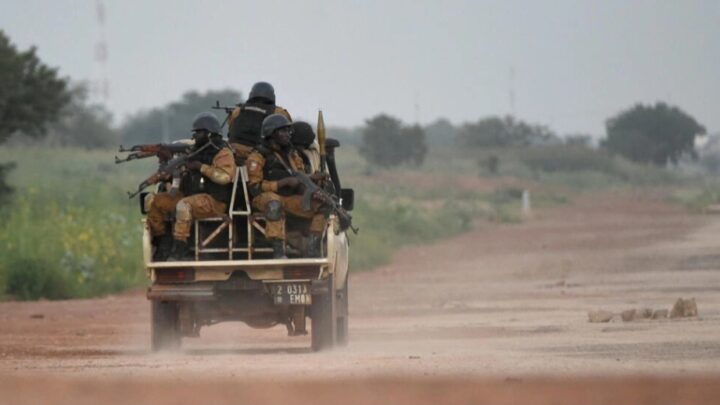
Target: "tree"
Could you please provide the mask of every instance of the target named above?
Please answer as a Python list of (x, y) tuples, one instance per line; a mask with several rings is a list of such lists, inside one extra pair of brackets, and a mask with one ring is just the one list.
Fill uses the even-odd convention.
[(380, 114), (370, 119), (366, 120), (366, 124), (362, 131), (363, 135), (359, 151), (362, 156), (369, 162), (384, 167), (396, 166), (406, 162), (421, 165), (427, 152), (424, 130), (419, 126), (404, 126), (399, 119), (385, 114)]
[[(242, 96), (240, 92), (230, 89), (216, 91), (209, 91), (205, 93), (200, 93), (193, 91), (185, 93), (180, 100), (161, 108), (156, 108), (136, 114), (128, 119), (121, 129), (121, 136), (123, 144), (154, 143), (189, 138), (192, 121), (196, 114), (208, 110), (218, 101), (223, 105), (230, 106), (242, 102)], [(215, 110), (214, 112), (222, 122), (225, 118), (225, 111)]]
[(67, 80), (58, 77), (57, 69), (49, 67), (41, 62), (37, 56), (35, 46), (24, 52), (18, 51), (7, 36), (0, 29), (0, 144), (16, 132), (21, 132), (26, 135), (33, 136), (43, 135), (46, 131), (47, 124), (56, 120), (65, 104), (69, 101), (70, 96), (67, 90)]
[(564, 136), (564, 144), (568, 146), (572, 146), (589, 148), (592, 147), (592, 136), (584, 134), (569, 134)]
[(456, 136), (457, 130), (447, 118), (440, 118), (423, 128), (426, 134), (427, 143), (434, 146), (437, 145), (446, 145), (444, 146), (452, 145)]
[(76, 84), (71, 91), (71, 101), (66, 105), (58, 122), (51, 125), (48, 130), (47, 143), (56, 146), (72, 146), (90, 149), (102, 148), (112, 146), (117, 146), (119, 140), (117, 131), (111, 127), (112, 115), (102, 105), (89, 104), (87, 100), (88, 96), (87, 86), (83, 84)]
[(698, 157), (694, 151), (695, 137), (706, 133), (705, 127), (697, 122), (694, 118), (677, 107), (660, 102), (653, 106), (638, 104), (633, 107), (619, 113), (606, 121), (607, 138), (601, 145), (611, 152), (616, 153), (634, 161), (644, 163), (651, 163), (662, 167), (671, 161), (675, 165), (683, 154), (688, 153), (694, 158)]
[[(21, 52), (12, 44), (4, 32), (0, 29), (0, 144), (4, 142), (13, 134), (20, 133), (30, 136), (36, 136), (43, 135), (46, 131), (48, 123), (57, 120), (61, 110), (69, 100), (66, 80), (58, 77), (57, 69), (49, 67), (42, 63), (36, 55), (36, 47), (31, 47), (28, 51)], [(14, 164), (0, 164), (0, 201), (7, 201), (12, 189), (6, 182), (5, 177), (14, 166)]]
[(546, 126), (529, 124), (509, 116), (503, 117), (495, 117), (484, 118), (475, 123), (468, 123), (463, 125), (458, 132), (456, 139), (458, 144), (463, 147), (506, 147), (540, 145), (558, 143), (558, 137), (550, 130)]
[(364, 157), (367, 161), (384, 167), (388, 167), (400, 164), (399, 151), (402, 145), (399, 144), (401, 137), (400, 138), (401, 120), (384, 114), (380, 114), (370, 119), (366, 120), (366, 124), (363, 130), (363, 140), (359, 150), (360, 155)]
[(421, 166), (424, 160), (428, 150), (426, 143), (426, 134), (422, 127), (417, 125), (403, 127), (401, 130), (402, 143), (407, 150), (403, 155), (405, 160), (417, 166)]

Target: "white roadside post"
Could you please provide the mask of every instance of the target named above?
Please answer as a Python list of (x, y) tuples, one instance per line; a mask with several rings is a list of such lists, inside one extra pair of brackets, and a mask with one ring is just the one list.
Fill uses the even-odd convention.
[(522, 209), (521, 214), (523, 218), (529, 218), (532, 214), (532, 212), (530, 194), (529, 190), (525, 189), (524, 189), (522, 193)]

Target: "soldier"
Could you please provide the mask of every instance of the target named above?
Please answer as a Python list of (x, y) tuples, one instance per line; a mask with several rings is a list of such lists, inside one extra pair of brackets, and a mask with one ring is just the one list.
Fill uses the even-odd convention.
[[(320, 244), (327, 220), (326, 207), (318, 201), (313, 199), (309, 210), (304, 210), (302, 206), (303, 195), (298, 188), (300, 183), (293, 173), (299, 171), (304, 171), (304, 164), (298, 153), (293, 147), (291, 141), (292, 125), (284, 115), (274, 114), (267, 117), (262, 123), (262, 134), (265, 142), (258, 145), (248, 157), (246, 163), (249, 178), (248, 187), (253, 198), (251, 206), (264, 213), (266, 221), (266, 234), (272, 244), (274, 258), (285, 258), (285, 213), (312, 220), (309, 228), (308, 257), (320, 257)], [(315, 174), (311, 176), (314, 181), (318, 181), (323, 177)]]
[[(156, 246), (155, 261), (167, 260), (183, 260), (189, 251), (187, 240), (190, 235), (190, 230), (194, 219), (222, 216), (226, 212), (231, 198), (232, 186), (236, 171), (235, 161), (231, 151), (222, 139), (220, 123), (213, 113), (201, 113), (196, 116), (193, 123), (194, 151), (209, 143), (213, 143), (186, 164), (187, 173), (183, 176), (178, 188), (155, 195), (147, 215), (147, 223)], [(174, 241), (166, 232), (166, 222), (174, 212), (176, 219), (173, 230)]]
[(272, 84), (265, 82), (258, 82), (253, 85), (246, 103), (238, 106), (231, 114), (228, 121), (229, 130), (228, 135), (229, 141), (235, 153), (241, 162), (246, 158), (252, 150), (261, 140), (261, 128), (263, 120), (268, 116), (272, 114), (281, 114), (291, 120), (290, 114), (283, 108), (276, 105), (275, 93)]
[(320, 171), (320, 153), (318, 145), (315, 141), (316, 137), (311, 125), (303, 121), (298, 121), (292, 123), (292, 143), (298, 151), (304, 163), (306, 173), (311, 174)]

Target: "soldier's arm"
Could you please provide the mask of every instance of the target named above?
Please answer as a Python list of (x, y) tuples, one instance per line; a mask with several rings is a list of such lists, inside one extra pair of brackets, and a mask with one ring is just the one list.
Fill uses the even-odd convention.
[(222, 185), (231, 183), (234, 179), (236, 171), (236, 167), (234, 157), (229, 148), (222, 148), (215, 156), (213, 159), (212, 165), (203, 164), (200, 169), (201, 173), (206, 176), (215, 183)]
[(256, 196), (263, 192), (277, 192), (278, 186), (277, 181), (273, 181), (265, 180), (263, 171), (265, 163), (265, 160), (261, 154), (257, 152), (253, 152), (248, 157), (245, 164), (248, 172), (248, 186), (251, 195)]

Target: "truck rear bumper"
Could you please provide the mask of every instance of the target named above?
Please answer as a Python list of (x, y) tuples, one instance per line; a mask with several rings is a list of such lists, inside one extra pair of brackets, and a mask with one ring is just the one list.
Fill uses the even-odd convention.
[[(219, 295), (218, 290), (214, 284), (155, 284), (149, 287), (146, 295), (149, 300), (174, 301), (209, 301), (216, 300)], [(308, 291), (304, 292), (309, 295), (323, 295), (329, 292), (328, 286), (326, 280), (304, 280), (284, 280), (280, 281), (270, 280), (262, 283), (267, 287), (265, 292), (269, 294), (272, 289), (270, 286), (292, 285), (308, 285)], [(224, 294), (234, 290), (222, 289), (221, 292)], [(236, 293), (242, 293), (243, 289), (237, 289)], [(307, 302), (308, 306), (311, 302), (308, 298)], [(297, 304), (302, 304), (299, 300)], [(279, 303), (275, 299), (274, 302)]]
[(169, 284), (167, 285), (154, 285), (148, 288), (147, 293), (147, 298), (150, 300), (175, 301), (215, 300), (215, 291), (213, 286), (209, 285), (179, 285)]

